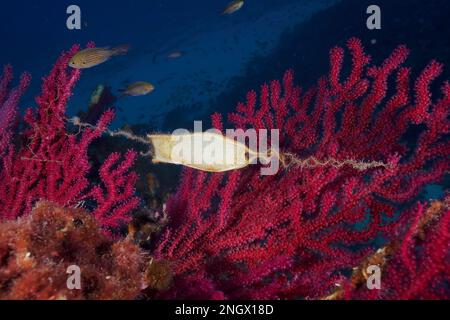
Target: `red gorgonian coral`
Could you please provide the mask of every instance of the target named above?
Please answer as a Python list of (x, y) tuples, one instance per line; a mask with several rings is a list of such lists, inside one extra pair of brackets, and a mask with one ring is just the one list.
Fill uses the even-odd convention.
[[(145, 296), (152, 298), (257, 299), (272, 298), (449, 298), (449, 222), (448, 204), (435, 211), (414, 205), (418, 193), (426, 184), (439, 181), (449, 169), (449, 129), (450, 83), (443, 83), (441, 99), (432, 99), (430, 84), (441, 72), (443, 66), (436, 62), (430, 63), (411, 86), (410, 69), (402, 66), (408, 55), (406, 47), (399, 47), (379, 66), (371, 66), (359, 40), (353, 38), (347, 43), (353, 60), (349, 76), (342, 80), (344, 52), (340, 47), (330, 51), (330, 75), (319, 80), (316, 87), (304, 92), (293, 84), (293, 72), (287, 71), (282, 82), (274, 81), (261, 87), (260, 99), (253, 90), (247, 96), (247, 102), (238, 104), (237, 111), (227, 118), (236, 128), (280, 129), (281, 154), (295, 155), (298, 159), (333, 159), (334, 163), (349, 161), (383, 161), (390, 166), (358, 170), (352, 166), (300, 165), (290, 157), (284, 158), (283, 167), (275, 176), (261, 176), (256, 166), (225, 174), (210, 174), (186, 169), (179, 189), (168, 202), (167, 211), (171, 221), (156, 245), (145, 273)], [(77, 217), (64, 216), (64, 212), (78, 215), (85, 212), (66, 208), (84, 200), (94, 200), (97, 204), (93, 213), (98, 225), (106, 229), (113, 229), (129, 218), (127, 214), (139, 203), (134, 194), (135, 173), (128, 173), (136, 154), (129, 151), (122, 163), (118, 154), (110, 155), (99, 171), (103, 185), (92, 186), (87, 177), (90, 167), (87, 155), (88, 145), (103, 133), (113, 116), (111, 111), (106, 112), (94, 127), (88, 127), (73, 135), (67, 131), (65, 113), (66, 103), (80, 74), (78, 70), (67, 70), (67, 61), (79, 48), (75, 47), (62, 55), (44, 82), (36, 115), (29, 108), (25, 118), (26, 128), (15, 144), (12, 140), (18, 101), (31, 79), (25, 74), (17, 88), (9, 91), (13, 71), (7, 66), (0, 83), (0, 219), (11, 219), (28, 214), (39, 200), (48, 200), (57, 204), (47, 203), (49, 210), (3, 225), (7, 242), (22, 244), (13, 233), (18, 226), (32, 245), (30, 253), (45, 270), (49, 249), (35, 250), (32, 226), (46, 234), (48, 217), (56, 217), (54, 226), (59, 240), (61, 232), (76, 236), (82, 260), (83, 237), (92, 237), (91, 231), (79, 234)], [(352, 268), (382, 258), (384, 291), (362, 291), (353, 285)], [(5, 259), (3, 283), (11, 283), (10, 270), (16, 270), (16, 261), (29, 262), (28, 255), (4, 244), (4, 257), (18, 254), (19, 259)], [(42, 297), (58, 297), (57, 291), (44, 281)], [(126, 254), (120, 254), (119, 279), (126, 278)], [(216, 114), (211, 118), (215, 127), (223, 130), (221, 116)], [(31, 291), (2, 286), (29, 297)], [(127, 298), (137, 293), (140, 280), (135, 283)], [(141, 269), (134, 268), (139, 278), (144, 276)], [(106, 263), (107, 272), (113, 272), (112, 264)], [(87, 298), (105, 296), (88, 293)], [(70, 228), (58, 228), (61, 221)], [(133, 262), (140, 260), (137, 249)], [(419, 134), (414, 139), (411, 131)]]
[[(330, 299), (448, 299), (448, 281), (450, 277), (450, 218), (449, 197), (444, 201), (434, 201), (427, 207), (419, 204), (411, 210), (411, 222), (405, 234), (401, 239), (393, 241), (380, 249), (372, 255), (366, 258), (360, 266), (354, 269), (350, 280), (343, 283), (336, 292), (325, 298)], [(369, 290), (366, 285), (369, 275), (366, 270), (369, 265), (380, 267), (380, 281), (378, 290)]]
[(74, 46), (71, 50), (62, 54), (47, 77), (43, 78), (42, 93), (36, 100), (38, 108), (35, 114), (31, 108), (26, 111), (25, 121), (27, 126), (24, 132), (20, 134), (19, 148), (13, 145), (12, 134), (13, 124), (19, 98), (26, 88), (30, 79), (28, 74), (23, 75), (20, 85), (9, 93), (9, 86), (12, 80), (12, 70), (7, 66), (0, 83), (0, 111), (1, 115), (0, 130), (0, 161), (0, 219), (13, 219), (31, 212), (33, 205), (40, 200), (51, 201), (63, 206), (74, 206), (85, 200), (95, 200), (97, 204), (93, 214), (105, 230), (116, 228), (123, 222), (128, 220), (130, 211), (139, 204), (139, 200), (134, 194), (134, 185), (137, 178), (136, 174), (129, 171), (136, 157), (136, 152), (130, 151), (126, 154), (124, 162), (120, 162), (120, 155), (115, 153), (109, 156), (99, 171), (103, 185), (91, 186), (87, 176), (90, 169), (87, 152), (90, 143), (101, 135), (112, 120), (114, 115), (112, 111), (105, 112), (98, 122), (95, 129), (87, 128), (77, 134), (70, 134), (66, 128), (66, 105), (75, 84), (80, 76), (80, 70), (68, 70), (67, 63), (80, 47)]
[[(378, 248), (377, 240), (391, 241), (405, 237), (411, 217), (408, 208), (419, 192), (426, 184), (440, 180), (449, 169), (450, 144), (446, 139), (449, 129), (450, 83), (442, 85), (442, 97), (433, 100), (429, 85), (442, 72), (442, 65), (433, 61), (422, 71), (411, 88), (410, 69), (403, 66), (409, 51), (401, 45), (379, 66), (372, 66), (359, 40), (351, 39), (348, 44), (352, 59), (351, 71), (345, 79), (342, 75), (344, 50), (336, 47), (330, 51), (330, 75), (319, 80), (317, 86), (305, 92), (293, 84), (293, 73), (288, 70), (281, 83), (277, 80), (262, 86), (260, 95), (253, 91), (248, 93), (246, 103), (238, 103), (237, 112), (229, 115), (228, 119), (236, 128), (279, 129), (281, 151), (303, 158), (389, 162), (389, 168), (375, 168), (359, 171), (351, 167), (320, 166), (307, 168), (285, 163), (286, 168), (271, 176), (261, 176), (255, 166), (226, 174), (208, 174), (189, 169), (185, 170), (179, 190), (168, 202), (169, 226), (154, 251), (155, 258), (171, 266), (174, 285), (168, 290), (154, 293), (155, 298), (204, 298), (209, 299), (236, 298), (320, 298), (333, 292), (336, 287), (363, 258)], [(212, 118), (215, 127), (222, 130), (221, 117), (215, 113)], [(419, 132), (417, 140), (411, 141), (409, 130)]]
[(30, 74), (23, 74), (19, 85), (11, 91), (10, 88), (10, 84), (13, 79), (13, 74), (12, 67), (8, 65), (4, 67), (3, 74), (0, 79), (0, 158), (1, 160), (9, 148), (11, 143), (12, 131), (19, 101), (23, 93), (28, 87), (30, 80)]

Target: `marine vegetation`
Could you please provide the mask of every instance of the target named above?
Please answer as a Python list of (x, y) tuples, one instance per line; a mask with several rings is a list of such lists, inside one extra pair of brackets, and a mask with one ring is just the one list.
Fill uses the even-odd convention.
[[(37, 203), (31, 213), (25, 217), (6, 222), (0, 225), (0, 255), (2, 262), (0, 277), (1, 298), (6, 299), (132, 299), (139, 294), (144, 278), (145, 256), (141, 249), (129, 239), (114, 241), (104, 236), (98, 223), (91, 214), (80, 208), (64, 208), (53, 203), (41, 201)], [(80, 267), (81, 286), (79, 291), (67, 286), (68, 275), (66, 271), (70, 265)]]
[[(35, 99), (38, 106), (36, 111), (30, 108), (26, 110), (24, 119), (26, 126), (19, 136), (15, 144), (13, 138), (1, 143), (1, 158), (2, 164), (0, 175), (2, 182), (0, 189), (0, 218), (8, 220), (29, 214), (34, 204), (40, 200), (51, 201), (66, 207), (75, 206), (83, 201), (95, 201), (97, 205), (93, 214), (105, 230), (118, 227), (129, 219), (129, 212), (138, 206), (139, 200), (134, 194), (134, 185), (137, 178), (136, 174), (129, 171), (136, 157), (136, 153), (132, 151), (126, 152), (123, 162), (119, 162), (121, 157), (117, 152), (110, 155), (98, 171), (102, 184), (92, 185), (87, 177), (90, 167), (87, 151), (90, 143), (101, 135), (114, 116), (112, 111), (106, 111), (98, 121), (95, 129), (87, 129), (82, 132), (69, 134), (66, 129), (66, 105), (72, 90), (80, 75), (79, 70), (68, 70), (67, 65), (70, 58), (79, 50), (75, 45), (69, 52), (63, 53), (48, 76), (43, 79), (42, 94)], [(25, 73), (19, 86), (8, 97), (7, 88), (12, 79), (11, 68), (6, 66), (1, 83), (0, 102), (4, 101), (1, 111), (3, 120), (0, 129), (3, 137), (9, 137), (15, 122), (15, 109), (21, 92), (25, 89), (29, 76)]]
[[(283, 160), (282, 169), (275, 175), (261, 176), (257, 165), (225, 173), (208, 173), (189, 168), (184, 170), (177, 191), (169, 197), (164, 211), (165, 223), (152, 229), (151, 243), (140, 249), (133, 242), (135, 231), (122, 240), (118, 228), (130, 220), (140, 203), (134, 191), (137, 174), (130, 171), (137, 153), (127, 150), (122, 163), (120, 154), (111, 153), (99, 170), (100, 183), (87, 179), (90, 168), (87, 152), (90, 143), (105, 131), (113, 116), (113, 111), (106, 111), (95, 126), (70, 131), (65, 109), (73, 87), (80, 76), (80, 70), (67, 68), (68, 61), (79, 51), (78, 45), (62, 55), (44, 81), (36, 112), (28, 108), (24, 125), (16, 125), (17, 104), (30, 78), (25, 74), (17, 88), (8, 91), (13, 76), (8, 66), (0, 83), (0, 179), (0, 216), (3, 221), (0, 246), (0, 298), (37, 298), (245, 299), (421, 299), (450, 298), (450, 227), (449, 194), (434, 202), (420, 197), (426, 185), (442, 182), (449, 169), (449, 132), (450, 82), (444, 82), (437, 97), (434, 83), (444, 66), (434, 60), (418, 74), (405, 65), (409, 50), (401, 45), (379, 65), (374, 65), (357, 38), (347, 41), (351, 61), (345, 62), (345, 49), (337, 47), (330, 50), (330, 71), (312, 88), (305, 90), (294, 84), (294, 72), (287, 71), (282, 80), (263, 85), (259, 92), (250, 91), (245, 102), (238, 104), (235, 112), (228, 115), (226, 123), (220, 114), (212, 114), (212, 124), (219, 130), (226, 128), (280, 129), (280, 152), (291, 155)], [(86, 269), (96, 282), (76, 297), (65, 289), (65, 268), (70, 265), (91, 265), (95, 260), (97, 268)], [(382, 271), (381, 289), (369, 290), (366, 285), (368, 265), (378, 265)], [(360, 170), (344, 163), (350, 159), (356, 161), (381, 161), (390, 165)], [(135, 284), (123, 292), (116, 289), (125, 278)], [(78, 208), (84, 202), (94, 203), (91, 213)], [(106, 274), (112, 282), (100, 280)], [(40, 272), (47, 277), (32, 276)]]

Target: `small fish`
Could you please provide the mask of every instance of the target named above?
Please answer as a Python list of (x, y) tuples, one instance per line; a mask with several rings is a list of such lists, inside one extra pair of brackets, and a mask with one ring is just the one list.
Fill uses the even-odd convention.
[(101, 84), (100, 83), (92, 93), (91, 95), (90, 102), (89, 106), (93, 106), (98, 104), (106, 88), (105, 85)]
[(168, 54), (167, 58), (172, 59), (176, 59), (181, 57), (182, 56), (182, 52), (180, 51), (173, 51), (175, 52), (170, 52), (172, 53)]
[(85, 49), (75, 54), (70, 60), (68, 64), (71, 67), (77, 69), (84, 69), (93, 67), (105, 62), (109, 60), (112, 56), (123, 55), (127, 53), (129, 49), (129, 45), (123, 45), (112, 49), (106, 48), (91, 48)]
[(231, 14), (239, 10), (243, 7), (244, 3), (244, 1), (242, 0), (235, 0), (231, 2), (227, 5), (227, 6), (222, 13), (222, 15)]
[(153, 85), (151, 83), (140, 81), (141, 82), (136, 82), (130, 85), (125, 89), (120, 90), (118, 90), (122, 92), (122, 96), (140, 96), (145, 95), (151, 92), (155, 89)]

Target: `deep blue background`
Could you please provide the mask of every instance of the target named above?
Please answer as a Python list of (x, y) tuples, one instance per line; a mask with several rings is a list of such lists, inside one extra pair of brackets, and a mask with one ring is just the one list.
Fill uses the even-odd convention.
[[(220, 15), (229, 0), (196, 0), (192, 1), (178, 0), (137, 0), (115, 1), (98, 0), (92, 1), (81, 0), (77, 1), (55, 0), (2, 1), (0, 13), (0, 38), (2, 42), (2, 50), (0, 50), (0, 64), (11, 63), (17, 72), (28, 71), (33, 75), (32, 85), (24, 100), (26, 104), (32, 103), (32, 97), (37, 94), (40, 84), (39, 79), (46, 74), (61, 51), (76, 43), (83, 45), (92, 40), (99, 46), (112, 46), (124, 43), (131, 44), (132, 49), (127, 57), (126, 64), (145, 54), (156, 56), (167, 53), (171, 45), (174, 49), (182, 49), (175, 44), (182, 39), (187, 41), (197, 33), (207, 33), (212, 29), (226, 30), (233, 25), (243, 22), (247, 23), (273, 10), (277, 10), (286, 5), (299, 2), (295, 0), (247, 0), (243, 9), (233, 16), (224, 17)], [(66, 8), (72, 4), (80, 6), (82, 13), (82, 31), (71, 31), (66, 28)], [(109, 68), (101, 66), (95, 70), (97, 74), (113, 69), (110, 64)], [(204, 41), (201, 45), (205, 50), (211, 49), (208, 42)], [(128, 118), (133, 118), (131, 113), (136, 112), (129, 107)], [(184, 73), (182, 63), (178, 68), (180, 74)], [(216, 64), (231, 62), (220, 59)], [(88, 88), (92, 90), (97, 83), (92, 83)], [(114, 68), (118, 69), (125, 66), (119, 64)], [(83, 76), (82, 81), (86, 81), (89, 76)], [(88, 96), (91, 91), (80, 93)], [(224, 50), (230, 44), (223, 43)], [(193, 100), (199, 93), (193, 92)], [(282, 25), (276, 27), (280, 33)], [(160, 77), (164, 77), (159, 70)]]
[[(0, 13), (0, 38), (2, 42), (2, 49), (0, 53), (0, 61), (10, 63), (20, 70), (47, 70), (50, 64), (58, 55), (60, 51), (68, 48), (75, 43), (84, 44), (91, 40), (101, 44), (130, 43), (136, 51), (141, 50), (156, 50), (165, 42), (170, 41), (170, 35), (176, 35), (183, 32), (184, 28), (199, 25), (203, 25), (203, 31), (207, 31), (208, 27), (223, 21), (220, 13), (229, 0), (195, 0), (191, 1), (179, 0), (127, 0), (123, 1), (101, 0), (26, 0), (24, 1), (2, 1)], [(265, 11), (269, 11), (288, 3), (295, 3), (297, 0), (247, 0), (243, 10), (229, 22), (234, 23), (240, 20), (249, 20)], [(81, 7), (83, 25), (81, 31), (71, 31), (66, 28), (66, 9), (70, 4), (75, 4)]]
[[(149, 107), (143, 108), (127, 107), (125, 101), (125, 113), (119, 116), (122, 122), (135, 122), (143, 117), (152, 108), (160, 108), (164, 115), (160, 130), (169, 130), (181, 126), (188, 127), (194, 117), (206, 119), (212, 111), (228, 112), (234, 108), (237, 102), (244, 99), (246, 91), (256, 88), (265, 81), (280, 78), (286, 69), (292, 68), (296, 71), (298, 81), (305, 85), (312, 85), (319, 76), (327, 72), (329, 48), (337, 44), (342, 45), (349, 37), (356, 36), (362, 38), (369, 53), (378, 61), (384, 59), (396, 45), (403, 43), (412, 49), (409, 64), (419, 71), (433, 58), (450, 65), (450, 0), (342, 0), (332, 7), (318, 12), (306, 20), (300, 16), (294, 27), (285, 28), (283, 23), (273, 24), (267, 34), (269, 40), (271, 31), (282, 34), (269, 52), (261, 52), (255, 47), (255, 53), (246, 60), (238, 61), (230, 55), (231, 62), (222, 57), (213, 63), (225, 66), (239, 64), (239, 69), (223, 83), (220, 72), (204, 76), (208, 86), (204, 88), (209, 94), (208, 101), (199, 101), (199, 91), (185, 89), (179, 99), (167, 99), (167, 113), (160, 102), (157, 106), (152, 104), (158, 93), (140, 100)], [(27, 0), (2, 2), (0, 13), (0, 64), (11, 63), (18, 72), (30, 71), (34, 78), (32, 86), (24, 100), (27, 105), (32, 103), (32, 97), (37, 94), (40, 84), (39, 80), (49, 69), (61, 51), (68, 48), (74, 43), (84, 44), (93, 39), (98, 45), (115, 45), (129, 42), (133, 48), (128, 57), (84, 74), (75, 97), (82, 95), (81, 105), (98, 82), (89, 83), (89, 78), (105, 71), (105, 78), (110, 80), (112, 68), (118, 70), (143, 55), (159, 56), (171, 48), (180, 49), (176, 45), (180, 38), (186, 41), (197, 34), (205, 34), (204, 39), (211, 33), (211, 42), (217, 35), (217, 30), (239, 34), (234, 27), (242, 25), (243, 33), (253, 27), (251, 22), (258, 18), (302, 1), (320, 7), (323, 0), (246, 0), (244, 8), (232, 16), (224, 18), (220, 14), (229, 0), (144, 0), (108, 1)], [(382, 31), (370, 31), (365, 27), (366, 9), (369, 4), (379, 4), (382, 9)], [(79, 31), (66, 30), (66, 7), (71, 4), (78, 4), (82, 10), (83, 29)], [(172, 81), (179, 76), (179, 83), (199, 82), (201, 75), (191, 78), (183, 70), (202, 60), (202, 55), (196, 55), (188, 64), (180, 62), (176, 67), (176, 71), (166, 74)], [(230, 50), (230, 43), (223, 43), (222, 48), (214, 47), (206, 40), (196, 46), (206, 50)], [(164, 78), (164, 68), (158, 68), (158, 78)], [(73, 113), (80, 108), (79, 103), (68, 111)], [(156, 83), (158, 90), (164, 86), (161, 81)], [(252, 43), (251, 34), (247, 32), (248, 43)], [(443, 78), (450, 78), (447, 67)], [(193, 106), (202, 113), (192, 113)], [(156, 64), (167, 63), (157, 59)], [(149, 74), (153, 72), (149, 63)], [(371, 44), (371, 40), (376, 40), (376, 44)]]

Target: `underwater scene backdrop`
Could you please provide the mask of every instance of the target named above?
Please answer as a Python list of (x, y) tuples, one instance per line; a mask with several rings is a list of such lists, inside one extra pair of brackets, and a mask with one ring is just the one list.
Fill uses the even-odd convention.
[[(0, 84), (0, 299), (450, 299), (449, 125), (450, 87), (450, 3), (446, 0), (353, 0), (137, 1), (28, 1), (2, 3), (0, 13), (0, 64), (4, 66)], [(207, 137), (218, 144), (228, 143), (245, 157), (226, 163), (194, 163), (187, 157), (171, 155), (173, 129), (195, 130), (194, 121), (202, 121), (203, 130), (213, 127), (218, 132)], [(256, 150), (225, 138), (226, 129), (269, 130), (268, 150)], [(264, 136), (258, 135), (255, 143), (260, 145)], [(195, 136), (185, 132), (186, 142)], [(276, 171), (264, 173), (268, 165)], [(260, 162), (249, 163), (252, 156)]]

